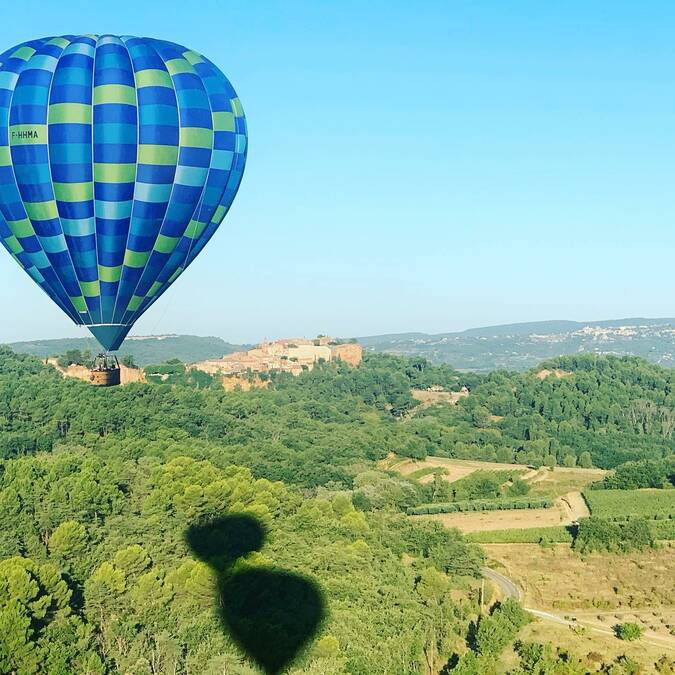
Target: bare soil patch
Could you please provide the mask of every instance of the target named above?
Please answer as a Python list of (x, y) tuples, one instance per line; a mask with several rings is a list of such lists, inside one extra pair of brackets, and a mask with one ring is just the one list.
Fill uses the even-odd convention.
[(463, 397), (468, 395), (468, 392), (453, 392), (415, 389), (411, 389), (411, 394), (413, 398), (423, 404), (429, 405), (433, 405), (437, 403), (444, 403), (455, 404)]
[(469, 395), (469, 391), (465, 390), (457, 392), (442, 391), (425, 389), (411, 389), (411, 395), (419, 404), (407, 414), (409, 417), (413, 417), (419, 412), (431, 406), (441, 404), (452, 405), (456, 405), (461, 398)]
[(570, 523), (577, 521), (582, 518), (589, 517), (590, 513), (586, 502), (580, 492), (571, 492), (560, 497), (560, 502), (563, 508), (566, 513)]
[(536, 373), (537, 378), (542, 381), (548, 377), (553, 377), (557, 379), (567, 377), (572, 375), (572, 373), (568, 371), (564, 371), (561, 369), (543, 369)]

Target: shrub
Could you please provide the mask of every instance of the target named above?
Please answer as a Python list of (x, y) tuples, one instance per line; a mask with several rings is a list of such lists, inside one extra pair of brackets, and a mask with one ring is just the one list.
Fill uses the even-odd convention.
[(474, 637), (474, 647), (476, 652), (483, 656), (497, 656), (513, 640), (520, 629), (529, 622), (530, 618), (517, 601), (510, 599), (495, 606), (490, 615), (481, 617), (478, 622)]
[(573, 546), (579, 553), (586, 553), (596, 551), (618, 551), (627, 552), (635, 550), (643, 550), (656, 545), (655, 534), (652, 525), (645, 519), (637, 519), (621, 524), (602, 518), (591, 516), (590, 518), (582, 519), (579, 524)]
[(407, 508), (407, 515), (419, 515), (494, 510), (523, 509), (550, 508), (553, 504), (553, 500), (546, 498), (529, 499), (518, 498), (514, 499), (478, 500), (459, 502), (455, 502), (428, 504)]
[(657, 460), (641, 460), (627, 462), (617, 467), (615, 473), (605, 477), (602, 482), (597, 484), (598, 488), (616, 489), (661, 488), (675, 486), (675, 454), (663, 459)]
[(618, 638), (624, 640), (631, 641), (639, 639), (642, 634), (642, 630), (641, 626), (635, 623), (625, 622), (627, 623), (618, 624), (615, 628), (615, 632)]
[(529, 493), (530, 487), (526, 482), (519, 478), (515, 478), (507, 490), (507, 494), (512, 497), (516, 497), (523, 496)]

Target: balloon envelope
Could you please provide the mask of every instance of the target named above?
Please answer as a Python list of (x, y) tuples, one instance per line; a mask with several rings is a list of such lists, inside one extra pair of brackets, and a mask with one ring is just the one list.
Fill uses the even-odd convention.
[(24, 270), (76, 324), (86, 325), (106, 350), (117, 350), (136, 320), (161, 296), (202, 250), (224, 218), (239, 188), (246, 160), (247, 134), (243, 109), (232, 86), (220, 70), (200, 54), (179, 45), (156, 39), (106, 35), (69, 35), (29, 41), (0, 54), (0, 241)]

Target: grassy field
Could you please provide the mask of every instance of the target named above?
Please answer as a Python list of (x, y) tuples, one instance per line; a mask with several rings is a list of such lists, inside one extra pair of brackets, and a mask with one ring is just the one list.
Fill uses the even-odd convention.
[(427, 482), (423, 480), (428, 476), (431, 477), (437, 473), (444, 475), (446, 472), (446, 470), (440, 467), (432, 466), (422, 468), (418, 469), (408, 474), (408, 477), (422, 482)]
[(560, 613), (566, 610), (631, 611), (636, 610), (671, 611), (675, 605), (675, 594), (673, 590), (673, 571), (675, 567), (675, 543), (666, 543), (655, 549), (628, 554), (592, 554), (581, 557), (566, 544), (557, 544), (546, 548), (533, 544), (485, 544), (484, 548), (490, 559), (498, 564), (494, 569), (501, 570), (524, 590), (526, 606)]
[(477, 469), (467, 476), (453, 482), (453, 489), (461, 493), (464, 486), (478, 479), (487, 479), (494, 481), (498, 484), (503, 485), (507, 484), (517, 478), (521, 478), (528, 473), (528, 470), (521, 467), (520, 469), (501, 469), (493, 470)]
[[(568, 543), (542, 547), (534, 544), (484, 544), (489, 560), (489, 566), (501, 572), (514, 581), (524, 592), (523, 606), (553, 613), (573, 625), (537, 619), (519, 632), (519, 639), (554, 644), (588, 659), (589, 669), (595, 671), (598, 665), (596, 654), (603, 654), (605, 664), (624, 654), (641, 664), (641, 673), (655, 673), (654, 663), (663, 655), (675, 658), (675, 594), (673, 588), (672, 574), (675, 567), (675, 544), (663, 544), (659, 549), (625, 555), (613, 554), (594, 554), (582, 557), (572, 551)], [(619, 640), (614, 634), (614, 626), (625, 622), (638, 623), (643, 629), (642, 639), (632, 643)], [(507, 672), (517, 664), (517, 656), (509, 648), (500, 659), (500, 673)], [(548, 528), (539, 532), (553, 535), (562, 528)]]
[(460, 513), (449, 513), (422, 515), (410, 515), (414, 518), (425, 518), (440, 521), (445, 527), (458, 529), (464, 533), (469, 533), (487, 531), (537, 528), (545, 528), (568, 525), (575, 522), (589, 514), (585, 501), (579, 492), (572, 492), (555, 499), (551, 508), (539, 508), (511, 510), (494, 510), (478, 512)]
[[(520, 630), (519, 639), (525, 641), (532, 641), (555, 645), (574, 653), (585, 659), (590, 671), (595, 672), (600, 663), (595, 655), (602, 654), (604, 662), (610, 662), (621, 656), (625, 655), (642, 666), (641, 674), (656, 674), (654, 664), (664, 653), (673, 658), (674, 653), (643, 638), (635, 642), (622, 641), (611, 635), (583, 629), (575, 630), (568, 626), (537, 620)], [(517, 666), (518, 659), (511, 648), (500, 656), (499, 674), (510, 672)], [(611, 621), (609, 620), (602, 625), (611, 632)]]
[(448, 477), (451, 482), (467, 475), (477, 470), (515, 470), (525, 472), (529, 470), (527, 466), (515, 464), (504, 464), (475, 460), (456, 459), (441, 457), (429, 456), (423, 460), (415, 460), (408, 458), (391, 455), (381, 462), (382, 467), (399, 472), (403, 475), (409, 475), (422, 468), (442, 468), (447, 470)]
[(563, 525), (566, 519), (564, 509), (558, 504), (551, 508), (531, 509), (500, 511), (490, 511), (467, 513), (453, 513), (413, 516), (413, 518), (424, 518), (438, 521), (448, 528), (456, 528), (465, 533), (478, 532), (492, 530), (504, 530), (520, 528), (537, 528)]
[(529, 481), (531, 495), (536, 496), (557, 497), (570, 492), (583, 490), (590, 484), (601, 480), (608, 472), (601, 469), (590, 469), (576, 468), (556, 467), (552, 470), (548, 469), (541, 470), (539, 474)]
[(675, 518), (675, 490), (661, 489), (643, 489), (641, 490), (588, 490), (584, 492), (584, 496), (589, 506), (592, 515), (612, 520), (624, 520), (643, 517), (648, 519), (655, 518), (662, 519)]
[(668, 520), (662, 520), (650, 521), (650, 527), (655, 538), (661, 540), (671, 540), (675, 541), (675, 519), (670, 519)]
[[(573, 539), (572, 528), (563, 526), (522, 529), (491, 530), (476, 532), (467, 535), (468, 539), (475, 543), (511, 543), (515, 544), (522, 543), (572, 543)], [(675, 540), (675, 520), (656, 520), (648, 522), (655, 539), (660, 540)]]
[(569, 492), (582, 490), (591, 483), (601, 480), (608, 472), (604, 470), (576, 468), (556, 467), (552, 470), (545, 467), (535, 469), (519, 464), (498, 463), (475, 460), (457, 459), (430, 456), (423, 460), (414, 460), (391, 455), (380, 463), (381, 468), (395, 471), (405, 476), (424, 482), (432, 481), (434, 472), (441, 470), (444, 479), (452, 483), (462, 479), (477, 471), (502, 472), (518, 476), (530, 485), (530, 495), (555, 498)]

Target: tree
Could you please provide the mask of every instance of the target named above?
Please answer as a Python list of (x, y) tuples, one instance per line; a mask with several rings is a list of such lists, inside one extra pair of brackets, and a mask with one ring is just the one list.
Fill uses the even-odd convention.
[(554, 673), (556, 658), (550, 645), (533, 642), (518, 642), (516, 645), (516, 651), (520, 658), (520, 668), (523, 673)]
[(70, 520), (62, 522), (52, 534), (49, 540), (49, 549), (56, 555), (68, 560), (71, 560), (82, 555), (86, 549), (87, 543), (87, 535), (84, 526), (74, 521)]
[(457, 660), (454, 667), (446, 668), (441, 672), (455, 675), (494, 675), (496, 672), (496, 665), (494, 659), (490, 657), (480, 656), (473, 652), (468, 652)]
[(498, 462), (503, 463), (509, 463), (513, 462), (513, 449), (506, 447), (500, 447), (496, 452), (496, 458)]
[(131, 354), (124, 354), (122, 357), (121, 362), (125, 367), (134, 369), (138, 368), (135, 362), (134, 356)]
[(507, 490), (507, 495), (514, 497), (523, 496), (529, 493), (530, 487), (526, 482), (519, 478), (515, 478)]
[(520, 658), (519, 669), (513, 674), (523, 675), (527, 674), (538, 675), (587, 675), (589, 671), (587, 665), (576, 655), (560, 648), (554, 650), (551, 645), (532, 642), (515, 641), (515, 650)]
[(591, 468), (593, 464), (592, 463), (592, 458), (590, 452), (584, 450), (579, 456), (579, 466), (583, 468)]
[[(28, 558), (13, 557), (0, 562), (0, 672), (35, 673), (51, 649), (63, 648), (67, 645), (50, 645), (47, 636), (52, 625), (66, 619), (70, 613), (71, 592), (55, 566), (48, 564), (39, 564)], [(73, 641), (78, 641), (75, 635)]]
[(620, 526), (610, 521), (598, 517), (590, 516), (592, 517), (582, 519), (578, 524), (577, 531), (573, 544), (574, 549), (582, 553), (597, 551), (613, 551), (618, 550), (621, 545), (622, 539), (622, 534)]
[(109, 562), (105, 562), (100, 565), (86, 581), (84, 589), (87, 607), (99, 612), (99, 616), (102, 621), (103, 617), (103, 608), (107, 605), (112, 604), (116, 597), (124, 591), (125, 587), (125, 580), (123, 571), (115, 567)]
[(0, 610), (0, 671), (5, 673), (18, 672), (30, 673), (38, 671), (40, 656), (36, 643), (33, 639), (33, 632), (31, 628), (31, 618), (24, 607), (16, 600), (8, 600)]
[(634, 519), (622, 525), (622, 538), (621, 547), (622, 551), (627, 552), (635, 550), (644, 550), (648, 548), (653, 548), (657, 545), (648, 521), (645, 519)]
[(435, 675), (438, 671), (438, 662), (443, 640), (445, 624), (445, 615), (448, 610), (446, 606), (447, 595), (449, 588), (449, 579), (433, 567), (424, 569), (416, 583), (416, 589), (425, 606), (423, 614), (425, 627), (425, 633), (423, 649), (425, 668), (425, 672), (429, 675)]
[(114, 565), (123, 571), (126, 576), (136, 576), (143, 572), (150, 565), (151, 560), (146, 550), (138, 544), (133, 544), (117, 552), (114, 557)]
[(495, 606), (490, 615), (480, 617), (475, 631), (474, 640), (475, 651), (484, 656), (498, 656), (513, 639), (519, 631), (530, 619), (518, 602), (512, 599), (508, 599), (504, 602)]
[(575, 466), (576, 466), (577, 460), (576, 456), (572, 454), (566, 454), (563, 459), (563, 465), (566, 467), (571, 468)]
[(671, 455), (662, 459), (656, 460), (643, 460), (626, 462), (618, 466), (613, 474), (606, 476), (598, 487), (608, 489), (669, 488), (675, 485), (675, 455)]

